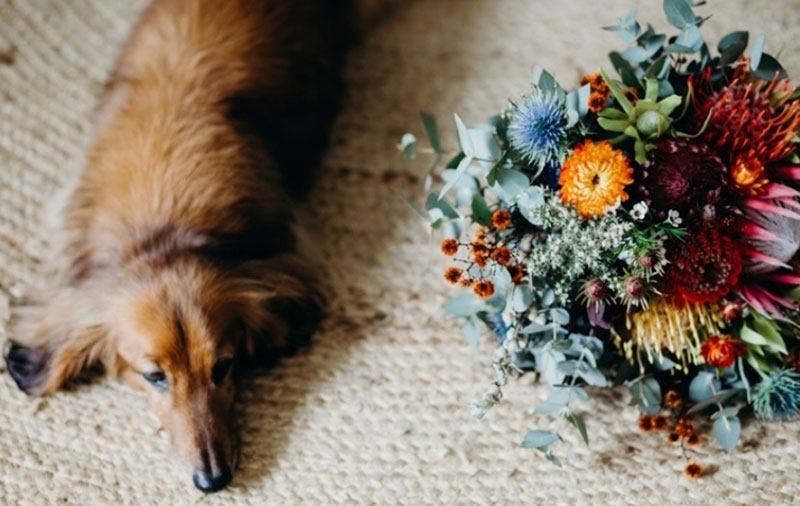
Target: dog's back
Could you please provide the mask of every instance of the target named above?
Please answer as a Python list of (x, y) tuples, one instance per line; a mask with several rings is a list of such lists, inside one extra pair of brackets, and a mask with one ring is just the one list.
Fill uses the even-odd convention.
[(139, 243), (173, 230), (178, 240), (184, 230), (187, 248), (204, 239), (197, 234), (210, 233), (209, 240), (220, 241), (252, 232), (272, 237), (272, 244), (247, 244), (255, 257), (292, 245), (285, 227), (288, 221), (285, 192), (310, 179), (309, 172), (322, 151), (338, 94), (337, 70), (341, 49), (333, 32), (340, 29), (333, 2), (274, 0), (227, 0), (221, 3), (198, 0), (163, 0), (154, 3), (139, 22), (121, 56), (100, 107), (96, 139), (89, 154), (88, 165), (68, 215), (68, 229), (76, 231), (70, 241), (76, 263), (71, 270), (77, 279), (135, 253)]

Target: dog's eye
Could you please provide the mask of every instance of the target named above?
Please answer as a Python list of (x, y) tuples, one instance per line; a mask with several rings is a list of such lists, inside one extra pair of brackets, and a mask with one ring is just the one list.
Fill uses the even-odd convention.
[(212, 378), (213, 382), (217, 385), (221, 384), (225, 379), (232, 368), (233, 364), (233, 358), (225, 358), (218, 361), (214, 366), (212, 373)]
[(168, 390), (168, 384), (166, 376), (163, 371), (151, 371), (149, 372), (142, 373), (143, 378), (154, 387), (164, 390)]

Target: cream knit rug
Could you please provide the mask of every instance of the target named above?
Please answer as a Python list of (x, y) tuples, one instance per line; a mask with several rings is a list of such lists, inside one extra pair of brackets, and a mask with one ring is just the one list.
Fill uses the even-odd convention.
[[(170, 463), (166, 438), (140, 395), (111, 380), (44, 399), (27, 399), (4, 371), (0, 377), (0, 503), (7, 504), (449, 504), (788, 504), (800, 500), (800, 425), (749, 423), (735, 456), (726, 456), (716, 443), (707, 440), (696, 457), (711, 472), (696, 483), (683, 478), (680, 451), (665, 444), (663, 436), (638, 433), (635, 410), (625, 406), (625, 392), (610, 392), (586, 407), (592, 450), (580, 448), (578, 463), (559, 470), (518, 444), (527, 429), (548, 423), (527, 414), (543, 390), (520, 382), (509, 386), (507, 399), (481, 423), (471, 420), (468, 405), (488, 386), (490, 339), (484, 340), (480, 356), (471, 350), (439, 309), (451, 291), (439, 281), (443, 261), (427, 243), (425, 229), (395, 194), (420, 195), (425, 163), (406, 164), (393, 146), (408, 128), (420, 133), (416, 112), (421, 109), (436, 113), (448, 129), (453, 110), (469, 121), (480, 121), (503, 105), (504, 98), (524, 88), (535, 61), (549, 68), (566, 84), (603, 63), (608, 49), (618, 47), (614, 35), (598, 29), (626, 11), (631, 0), (427, 0), (409, 3), (374, 31), (352, 55), (348, 68), (349, 98), (336, 127), (322, 177), (307, 212), (320, 269), (326, 271), (332, 294), (332, 315), (313, 346), (247, 386), (242, 403), (243, 459), (230, 489), (205, 497)], [(90, 129), (93, 106), (119, 46), (144, 3), (140, 0), (0, 0), (0, 315), (6, 316), (7, 299), (46, 283), (41, 260), (49, 251), (42, 211), (80, 163)], [(766, 33), (771, 53), (785, 44), (784, 60), (791, 76), (800, 77), (800, 0), (711, 0), (702, 13), (717, 9), (704, 30), (709, 41), (740, 27)], [(660, 0), (641, 1), (640, 19), (661, 20)]]

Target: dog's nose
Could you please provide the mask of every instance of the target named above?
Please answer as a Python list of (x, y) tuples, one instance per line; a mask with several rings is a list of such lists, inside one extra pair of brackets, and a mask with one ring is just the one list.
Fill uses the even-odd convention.
[(232, 477), (231, 471), (227, 465), (224, 465), (219, 471), (218, 473), (201, 471), (194, 472), (193, 481), (195, 486), (202, 491), (206, 493), (215, 492), (222, 489), (231, 481)]

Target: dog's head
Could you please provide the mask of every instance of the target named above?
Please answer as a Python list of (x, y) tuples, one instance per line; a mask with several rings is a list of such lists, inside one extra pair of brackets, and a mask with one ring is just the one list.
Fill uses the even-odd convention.
[[(238, 432), (235, 426), (234, 403), (237, 376), (241, 371), (295, 345), (312, 331), (320, 315), (320, 299), (299, 259), (289, 256), (247, 263), (226, 272), (211, 263), (191, 262), (139, 273), (120, 282), (104, 302), (102, 324), (85, 325), (98, 315), (71, 316), (51, 325), (49, 312), (58, 312), (58, 302), (42, 306), (39, 323), (29, 322), (34, 343), (23, 334), (11, 336), (15, 343), (7, 358), (10, 370), (21, 387), (30, 393), (49, 393), (89, 365), (99, 362), (145, 392), (170, 438), (177, 458), (192, 475), (196, 486), (207, 493), (218, 490), (229, 484), (238, 456)], [(73, 299), (68, 306), (80, 314), (80, 301)], [(56, 333), (61, 337), (48, 339), (44, 335)]]

